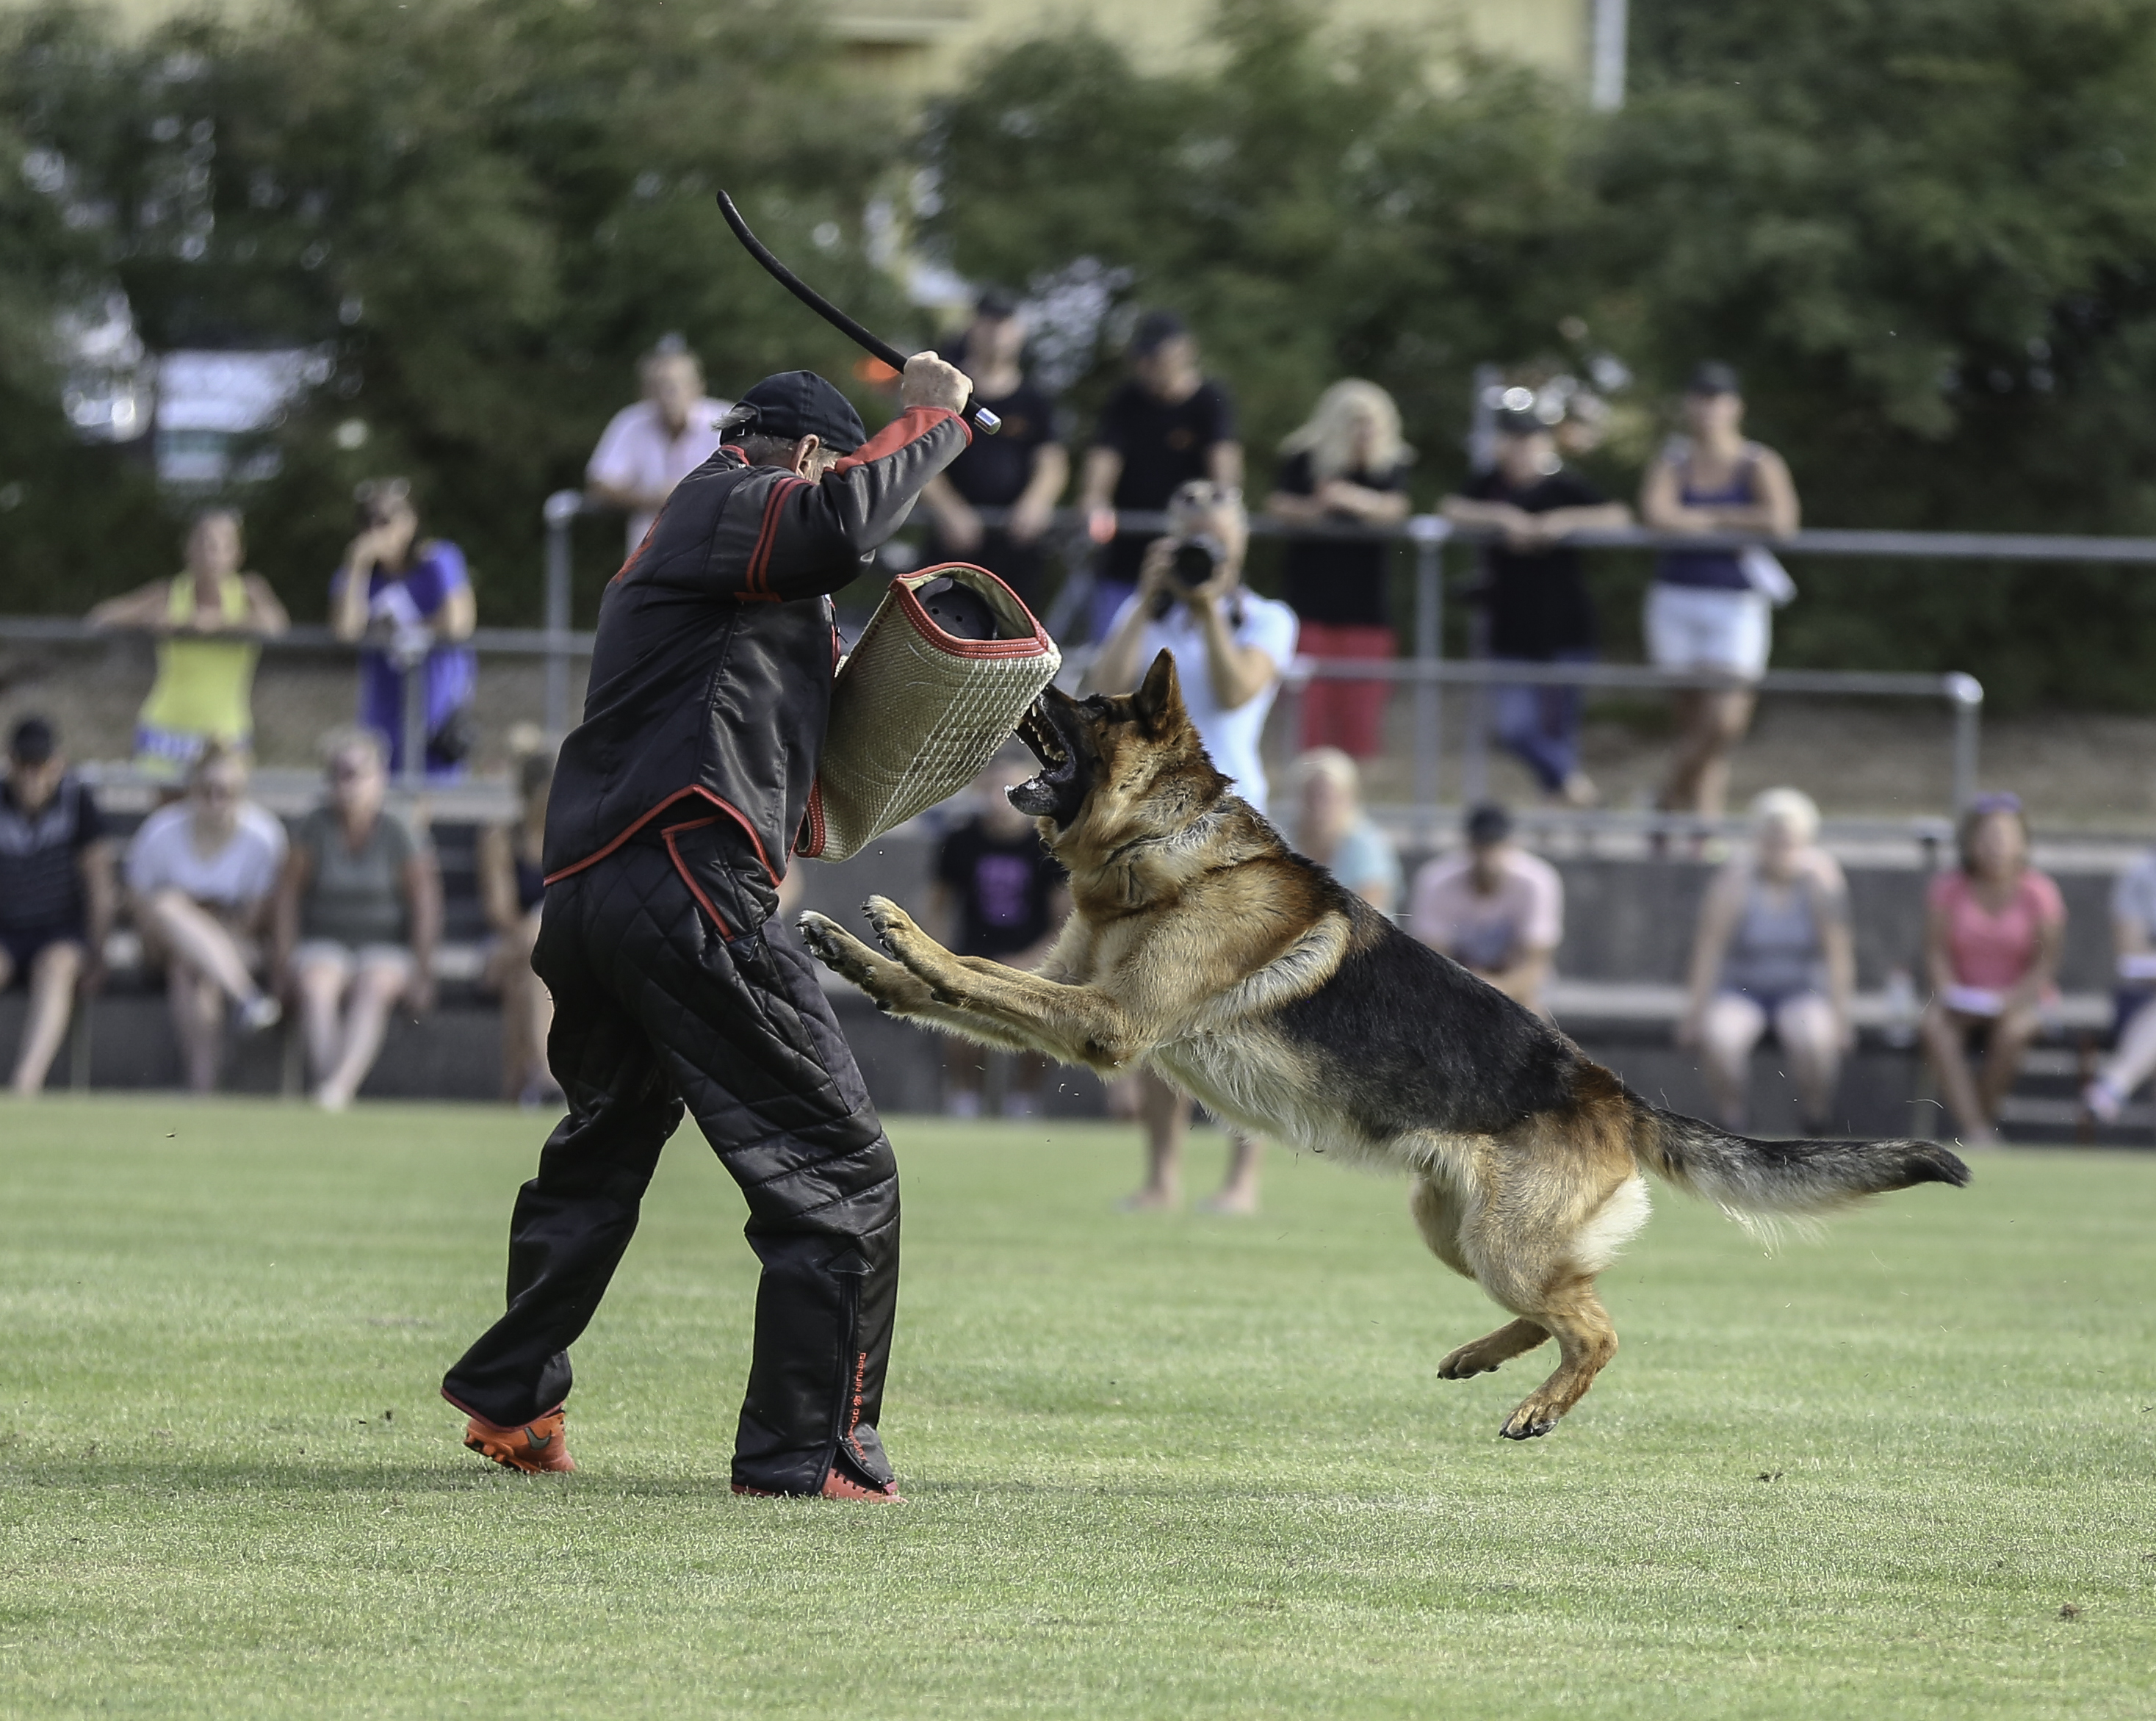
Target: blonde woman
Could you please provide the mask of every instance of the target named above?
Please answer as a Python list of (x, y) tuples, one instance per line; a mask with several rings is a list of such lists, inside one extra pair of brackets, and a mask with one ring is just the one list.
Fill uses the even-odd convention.
[[(1267, 514), (1291, 526), (1389, 527), (1399, 525), (1409, 511), (1404, 482), (1414, 455), (1402, 439), (1400, 414), (1390, 395), (1374, 383), (1351, 378), (1327, 388), (1306, 423), (1285, 439), (1274, 490), (1265, 506)], [(1387, 592), (1390, 544), (1374, 537), (1314, 535), (1289, 538), (1286, 555), (1286, 598), (1301, 621), (1301, 649), (1305, 655), (1327, 660), (1386, 660), (1396, 655)], [(1303, 699), (1301, 747), (1335, 747), (1354, 758), (1368, 758), (1381, 750), (1389, 682), (1322, 678), (1313, 680)]]
[(96, 605), (87, 618), (93, 627), (146, 629), (157, 634), (156, 680), (138, 717), (134, 763), (145, 777), (177, 786), (208, 746), (244, 754), (252, 744), (251, 691), (262, 639), (285, 632), (290, 618), (265, 579), (241, 570), (244, 547), (241, 516), (229, 507), (211, 507), (197, 515), (187, 538), (183, 572)]
[(1692, 955), (1690, 1004), (1677, 1031), (1678, 1044), (1699, 1049), (1717, 1117), (1730, 1129), (1744, 1128), (1750, 1055), (1770, 1026), (1776, 1035), (1797, 1089), (1804, 1134), (1828, 1133), (1842, 1057), (1854, 1039), (1850, 1008), (1854, 981), (1854, 958), (1845, 882), (1838, 864), (1816, 842), (1820, 814), (1810, 798), (1793, 788), (1764, 791), (1752, 803), (1753, 853), (1732, 861), (1712, 882), (1702, 907)]
[(1402, 866), (1394, 846), (1363, 810), (1360, 800), (1359, 773), (1353, 760), (1339, 748), (1321, 747), (1305, 753), (1295, 761), (1291, 778), (1296, 794), (1292, 842), (1298, 853), (1328, 869), (1343, 886), (1383, 912), (1391, 913), (1398, 906), (1403, 886)]

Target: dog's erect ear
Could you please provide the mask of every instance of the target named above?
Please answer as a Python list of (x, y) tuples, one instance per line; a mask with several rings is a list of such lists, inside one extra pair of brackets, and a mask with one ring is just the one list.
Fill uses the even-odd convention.
[(1165, 648), (1159, 652), (1133, 696), (1133, 710), (1150, 735), (1163, 735), (1172, 725), (1181, 722), (1184, 716), (1174, 657)]

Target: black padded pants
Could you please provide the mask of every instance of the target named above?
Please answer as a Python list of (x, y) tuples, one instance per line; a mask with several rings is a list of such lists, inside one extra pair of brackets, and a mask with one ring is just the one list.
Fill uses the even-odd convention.
[(834, 1463), (878, 1485), (892, 1477), (876, 1431), (895, 1315), (899, 1260), (899, 1198), (895, 1157), (798, 936), (772, 917), (774, 895), (732, 821), (706, 818), (640, 834), (612, 855), (548, 887), (534, 965), (556, 1000), (548, 1060), (571, 1108), (543, 1148), (536, 1175), (521, 1188), (511, 1220), (506, 1312), (444, 1377), (444, 1395), (468, 1411), (509, 1426), (528, 1421), (562, 1401), (572, 1382), (567, 1350), (591, 1319), (631, 1237), (661, 1148), (687, 1108), (749, 1202), (746, 1236), (762, 1262), (753, 1356), (733, 1457), (734, 1482), (771, 1492), (815, 1493)]

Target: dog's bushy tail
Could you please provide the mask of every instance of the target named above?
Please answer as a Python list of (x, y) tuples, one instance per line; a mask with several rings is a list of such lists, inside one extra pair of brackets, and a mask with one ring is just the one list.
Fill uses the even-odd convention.
[(1969, 1168), (1955, 1153), (1938, 1143), (1914, 1140), (1763, 1140), (1736, 1136), (1704, 1122), (1636, 1101), (1633, 1142), (1635, 1156), (1645, 1166), (1688, 1191), (1716, 1204), (1750, 1229), (1771, 1230), (1777, 1220), (1804, 1220), (1874, 1195), (1933, 1181), (1963, 1187), (1971, 1180)]

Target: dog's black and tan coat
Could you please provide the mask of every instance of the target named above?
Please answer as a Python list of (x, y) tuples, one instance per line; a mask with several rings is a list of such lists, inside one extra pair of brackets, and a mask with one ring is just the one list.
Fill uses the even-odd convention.
[(1501, 1431), (1517, 1440), (1546, 1433), (1585, 1392), (1618, 1343), (1594, 1280), (1648, 1217), (1645, 1169), (1743, 1215), (1806, 1215), (1926, 1181), (1965, 1184), (1969, 1171), (1952, 1153), (1929, 1142), (1750, 1141), (1649, 1105), (1553, 1029), (1452, 961), (1422, 946), (1287, 845), (1210, 763), (1183, 709), (1172, 660), (1163, 652), (1134, 695), (1078, 701), (1051, 691), (1020, 730), (1045, 769), (1010, 793), (1070, 874), (1074, 912), (1035, 974), (946, 952), (886, 898), (865, 905), (887, 958), (818, 914), (801, 921), (811, 950), (892, 1014), (977, 1040), (1116, 1073), (1149, 1065), (1232, 1122), (1312, 1151), (1410, 1172), (1412, 1213), (1430, 1248), (1517, 1318), (1444, 1359), (1439, 1374), (1457, 1379), (1487, 1371), (1553, 1337), (1559, 1365), (1511, 1415)]

